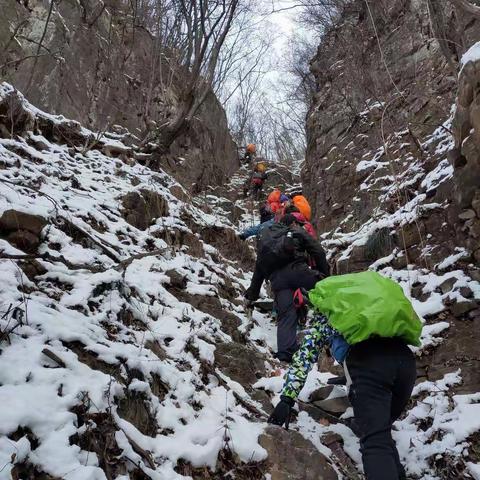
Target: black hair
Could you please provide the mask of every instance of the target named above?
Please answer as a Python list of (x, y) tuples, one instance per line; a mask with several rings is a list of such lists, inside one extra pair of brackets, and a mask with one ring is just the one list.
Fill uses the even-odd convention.
[(285, 214), (296, 213), (294, 212), (300, 213), (300, 210), (295, 205), (291, 204), (286, 207), (284, 211)]
[(285, 225), (290, 226), (292, 223), (297, 222), (297, 219), (290, 213), (285, 214), (280, 221)]

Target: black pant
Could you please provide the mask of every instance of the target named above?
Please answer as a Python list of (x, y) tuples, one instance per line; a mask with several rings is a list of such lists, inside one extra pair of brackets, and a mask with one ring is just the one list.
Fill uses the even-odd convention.
[(367, 480), (397, 480), (406, 478), (404, 469), (400, 462), (398, 451), (391, 435), (392, 423), (397, 420), (409, 401), (416, 378), (415, 356), (401, 339), (374, 338), (351, 347), (346, 360), (347, 369), (352, 381), (349, 397), (354, 410), (355, 424), (361, 436), (360, 441), (363, 464)]
[(301, 288), (312, 289), (320, 278), (320, 274), (316, 271), (312, 270), (304, 263), (291, 264), (275, 272), (270, 278), (278, 316), (277, 321), (277, 358), (283, 361), (290, 362), (294, 353), (298, 350), (297, 333), (298, 313), (293, 301), (293, 296), (296, 289)]

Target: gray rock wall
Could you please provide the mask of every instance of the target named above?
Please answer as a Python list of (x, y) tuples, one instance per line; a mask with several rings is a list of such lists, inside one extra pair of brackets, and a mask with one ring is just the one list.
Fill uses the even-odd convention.
[[(401, 197), (388, 196), (379, 201), (382, 191), (395, 177), (399, 183), (416, 170), (428, 174), (446, 157), (446, 151), (436, 152), (437, 142), (424, 143), (437, 129), (446, 136), (451, 127), (442, 124), (448, 120), (457, 89), (458, 61), (462, 54), (480, 35), (479, 22), (455, 12), (446, 1), (442, 6), (451, 46), (448, 61), (436, 36), (426, 2), (389, 0), (384, 2), (369, 2), (375, 25), (363, 1), (352, 2), (338, 27), (332, 28), (325, 36), (310, 66), (316, 80), (317, 90), (307, 118), (308, 150), (302, 178), (306, 191), (314, 205), (315, 222), (320, 231), (333, 231), (341, 225), (343, 231), (355, 230), (380, 212), (393, 212), (423, 190), (420, 176), (401, 189)], [(466, 236), (458, 217), (459, 209), (468, 207), (451, 201), (452, 180), (447, 180), (442, 186), (428, 192), (429, 201), (448, 202), (447, 210), (436, 216), (432, 213), (423, 219), (420, 229), (424, 235), (433, 234), (441, 245), (446, 241), (451, 249), (466, 242)], [(408, 248), (421, 242), (420, 234), (411, 233), (406, 225)], [(367, 168), (359, 167), (360, 162), (371, 160), (377, 153), (377, 163)], [(359, 269), (372, 262), (361, 253)], [(460, 181), (457, 190), (459, 199), (467, 183)], [(449, 249), (439, 248), (438, 259)], [(478, 177), (470, 176), (468, 182), (474, 185)], [(449, 228), (442, 233), (439, 228), (445, 222)], [(404, 239), (399, 237), (397, 245), (403, 247)]]
[(455, 149), (451, 152), (450, 159), (454, 169), (455, 197), (462, 210), (458, 217), (462, 225), (462, 229), (468, 234), (467, 243), (468, 248), (472, 250), (475, 261), (480, 264), (480, 58), (467, 63), (462, 69), (459, 78), (459, 84), (453, 125), (453, 133), (455, 141)]

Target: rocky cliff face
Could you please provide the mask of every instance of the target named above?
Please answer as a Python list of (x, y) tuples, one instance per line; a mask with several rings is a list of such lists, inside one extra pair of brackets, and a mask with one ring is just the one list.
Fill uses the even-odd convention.
[[(155, 121), (159, 125), (174, 114), (182, 85), (189, 75), (164, 55), (160, 55), (157, 41), (147, 30), (136, 25), (136, 20), (124, 14), (121, 2), (98, 2), (91, 0), (80, 2), (69, 0), (58, 3), (39, 0), (20, 2), (1, 0), (0, 39), (0, 75), (20, 90), (36, 105), (47, 110), (76, 120), (90, 128), (121, 132), (123, 128), (142, 139)], [(237, 152), (229, 133), (225, 114), (213, 92), (193, 122), (172, 147), (169, 155), (155, 156), (154, 163), (172, 172), (189, 189), (202, 189), (208, 184), (220, 184), (238, 167)]]
[[(315, 220), (338, 272), (343, 273), (373, 268), (399, 281), (425, 320), (424, 331), (443, 331), (444, 340), (438, 339), (419, 355), (419, 376), (435, 382), (460, 369), (462, 381), (451, 392), (469, 394), (480, 391), (477, 372), (480, 366), (477, 347), (472, 339), (480, 321), (479, 255), (480, 245), (478, 206), (479, 170), (478, 104), (479, 84), (478, 59), (471, 51), (461, 63), (462, 54), (479, 38), (479, 22), (437, 2), (388, 1), (368, 2), (351, 2), (338, 24), (326, 34), (310, 66), (317, 82), (317, 91), (308, 116), (308, 152), (302, 176), (306, 191), (315, 204)], [(459, 478), (468, 473), (468, 463), (453, 454), (456, 470), (440, 473), (441, 466), (427, 453), (421, 466), (410, 465), (410, 473), (420, 475), (436, 474), (443, 478)], [(415, 437), (412, 441), (421, 452), (422, 445), (432, 441), (433, 428), (422, 438)], [(447, 38), (446, 44), (436, 38)]]

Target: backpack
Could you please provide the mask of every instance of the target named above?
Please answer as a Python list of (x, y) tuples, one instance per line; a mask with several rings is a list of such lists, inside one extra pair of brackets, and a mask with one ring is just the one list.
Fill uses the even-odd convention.
[(375, 336), (388, 338), (401, 337), (407, 344), (419, 346), (422, 324), (411, 303), (405, 295), (399, 284), (373, 271), (363, 272), (329, 277), (318, 282), (309, 294), (309, 298), (315, 309), (325, 315), (328, 319), (329, 324), (342, 334), (346, 341), (351, 345), (361, 342)]
[(262, 162), (258, 162), (260, 163), (257, 163), (255, 168), (256, 170), (257, 171), (263, 173), (266, 171), (266, 167), (264, 163)]
[(271, 226), (263, 229), (258, 237), (257, 248), (257, 262), (264, 275), (268, 278), (274, 271), (290, 263), (295, 257), (295, 250), (293, 238), (293, 233), (288, 226), (276, 223)]
[(315, 230), (313, 226), (310, 222), (305, 222), (305, 223), (303, 226), (304, 229), (312, 238), (317, 239), (317, 235)]
[(264, 174), (263, 174), (259, 172), (254, 172), (252, 176), (252, 178), (251, 183), (257, 185), (262, 185), (264, 181)]
[(297, 195), (293, 197), (292, 201), (293, 205), (295, 205), (303, 215), (307, 221), (311, 221), (311, 208), (306, 198), (302, 195)]

